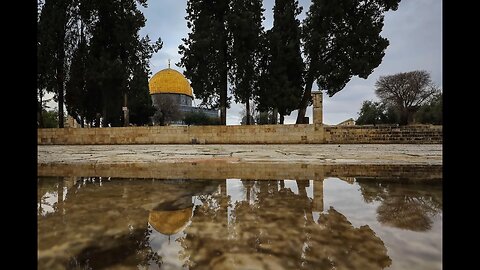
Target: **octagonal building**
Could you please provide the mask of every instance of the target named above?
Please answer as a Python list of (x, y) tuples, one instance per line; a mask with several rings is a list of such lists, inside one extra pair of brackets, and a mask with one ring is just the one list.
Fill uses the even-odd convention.
[(178, 105), (180, 112), (184, 113), (193, 112), (204, 112), (208, 117), (218, 118), (218, 110), (193, 107), (192, 102), (194, 97), (192, 89), (188, 80), (179, 72), (169, 67), (158, 72), (149, 80), (149, 90), (152, 100), (152, 102), (155, 108), (159, 109), (161, 105), (161, 98), (169, 98), (169, 101), (174, 102)]

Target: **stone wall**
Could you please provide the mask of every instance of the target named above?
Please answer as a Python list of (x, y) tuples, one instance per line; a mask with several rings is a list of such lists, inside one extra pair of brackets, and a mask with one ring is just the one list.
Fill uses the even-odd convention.
[(251, 143), (264, 144), (273, 143), (277, 144), (286, 143), (320, 143), (322, 138), (320, 138), (321, 132), (313, 132), (315, 128), (311, 125), (254, 125), (250, 126), (174, 126), (132, 127), (104, 128), (74, 129), (38, 129), (38, 144), (189, 144), (193, 143), (206, 144), (238, 144)]
[(401, 143), (442, 143), (443, 139), (443, 135), (442, 126), (420, 125), (414, 125), (401, 127), (395, 126), (324, 126), (324, 143)]
[(378, 126), (326, 126), (319, 124), (312, 125), (306, 124), (304, 125), (263, 125), (241, 126), (167, 126), (137, 127), (93, 128), (38, 129), (37, 142), (42, 145), (57, 144), (193, 144), (293, 144), (326, 143), (340, 144), (349, 143), (442, 143), (442, 126), (412, 126), (400, 127)]

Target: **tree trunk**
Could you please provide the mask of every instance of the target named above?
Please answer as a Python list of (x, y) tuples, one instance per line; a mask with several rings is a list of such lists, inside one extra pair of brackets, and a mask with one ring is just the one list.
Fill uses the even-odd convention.
[(250, 107), (249, 100), (247, 100), (246, 105), (246, 117), (247, 117), (246, 121), (246, 125), (250, 125), (251, 124), (250, 121)]
[(306, 110), (308, 106), (308, 104), (311, 99), (311, 92), (314, 80), (313, 76), (309, 70), (306, 80), (305, 89), (305, 90), (301, 101), (299, 105), (298, 113), (297, 117), (296, 124), (307, 124), (309, 123), (303, 120), (305, 120)]
[(296, 180), (299, 197), (301, 197), (301, 205), (303, 206), (304, 210), (306, 219), (309, 223), (313, 223), (312, 204), (307, 194), (306, 188), (309, 187), (309, 180)]
[(101, 115), (100, 113), (96, 113), (95, 122), (94, 127), (98, 127), (96, 128), (100, 127), (100, 121)]
[(308, 198), (308, 196), (306, 190), (306, 189), (309, 185), (309, 180), (296, 180), (297, 187), (298, 191), (300, 197)]
[(165, 126), (165, 115), (164, 113), (160, 113), (161, 117), (160, 115), (159, 121), (159, 125), (161, 126)]
[(57, 49), (58, 56), (58, 60), (56, 68), (57, 70), (57, 86), (58, 108), (58, 120), (59, 128), (64, 128), (64, 86), (65, 74), (64, 76), (65, 70), (64, 71), (65, 63), (65, 34), (67, 26), (67, 22), (66, 13), (67, 7), (65, 3), (64, 9), (65, 13), (63, 13), (59, 16), (63, 16), (60, 21), (63, 23), (63, 28), (59, 35), (57, 42), (58, 42), (58, 51)]
[(37, 105), (37, 116), (38, 124), (38, 128), (42, 128), (44, 127), (43, 120), (43, 112), (42, 104), (43, 100), (41, 96), (40, 97), (40, 101), (37, 100), (38, 104)]
[(59, 54), (59, 59), (57, 65), (57, 86), (58, 108), (58, 122), (59, 128), (64, 128), (64, 108), (63, 110), (64, 104), (64, 58), (65, 56), (64, 47), (62, 44)]
[(107, 116), (107, 106), (105, 103), (103, 106), (103, 111), (102, 115), (103, 119), (102, 123), (102, 127), (108, 127)]
[[(226, 121), (227, 113), (226, 111), (227, 107), (227, 100), (228, 78), (228, 70), (227, 59), (228, 55), (227, 34), (226, 30), (224, 25), (221, 33), (222, 37), (221, 41), (222, 43), (221, 47), (222, 51), (222, 58), (220, 64), (222, 67), (221, 74), (221, 78), (220, 101), (220, 115), (221, 113), (220, 122), (221, 125), (226, 125)], [(225, 21), (222, 15), (219, 20), (223, 23)]]
[(400, 125), (407, 125), (408, 123), (409, 114), (407, 108), (401, 108), (400, 113), (400, 120), (399, 118)]
[(64, 184), (63, 186), (64, 180), (64, 178), (62, 177), (57, 177), (58, 184), (57, 189), (57, 205), (56, 203), (57, 209), (56, 208), (57, 212), (58, 213), (62, 214), (63, 212), (63, 207), (64, 203), (63, 198), (63, 190)]
[(407, 125), (414, 123), (414, 120), (415, 110), (409, 109), (407, 109)]
[(43, 125), (42, 112), (38, 110), (37, 113), (37, 128), (43, 128)]
[(278, 116), (277, 118), (278, 113), (278, 109), (276, 108), (273, 109), (273, 114), (272, 119), (272, 121), (273, 119), (272, 124), (277, 124), (277, 122)]
[(220, 96), (220, 104), (221, 102), (220, 109), (220, 124), (222, 125), (226, 125), (226, 95), (227, 95), (222, 89), (222, 92)]
[(280, 124), (283, 125), (284, 123), (284, 115), (280, 114)]

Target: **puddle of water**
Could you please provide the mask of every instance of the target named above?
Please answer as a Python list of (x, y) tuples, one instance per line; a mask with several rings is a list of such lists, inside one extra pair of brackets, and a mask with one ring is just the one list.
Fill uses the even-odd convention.
[(283, 179), (279, 180), (219, 179), (199, 180), (132, 178), (38, 176), (38, 269), (266, 269), (442, 269), (442, 188), (441, 179), (425, 181), (408, 179), (368, 177), (328, 177), (312, 180)]

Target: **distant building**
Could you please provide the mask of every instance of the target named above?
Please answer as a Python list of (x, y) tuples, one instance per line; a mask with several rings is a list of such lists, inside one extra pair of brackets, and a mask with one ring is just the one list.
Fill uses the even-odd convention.
[(339, 124), (336, 125), (338, 126), (351, 126), (355, 125), (355, 120), (353, 118), (349, 118), (351, 119), (348, 119), (339, 123)]
[(190, 84), (186, 78), (179, 72), (169, 67), (158, 72), (149, 80), (149, 89), (153, 105), (158, 110), (161, 104), (160, 99), (163, 97), (170, 97), (172, 101), (177, 103), (181, 113), (196, 112), (203, 112), (208, 116), (214, 118), (218, 118), (218, 110), (201, 108), (192, 106), (193, 94)]

